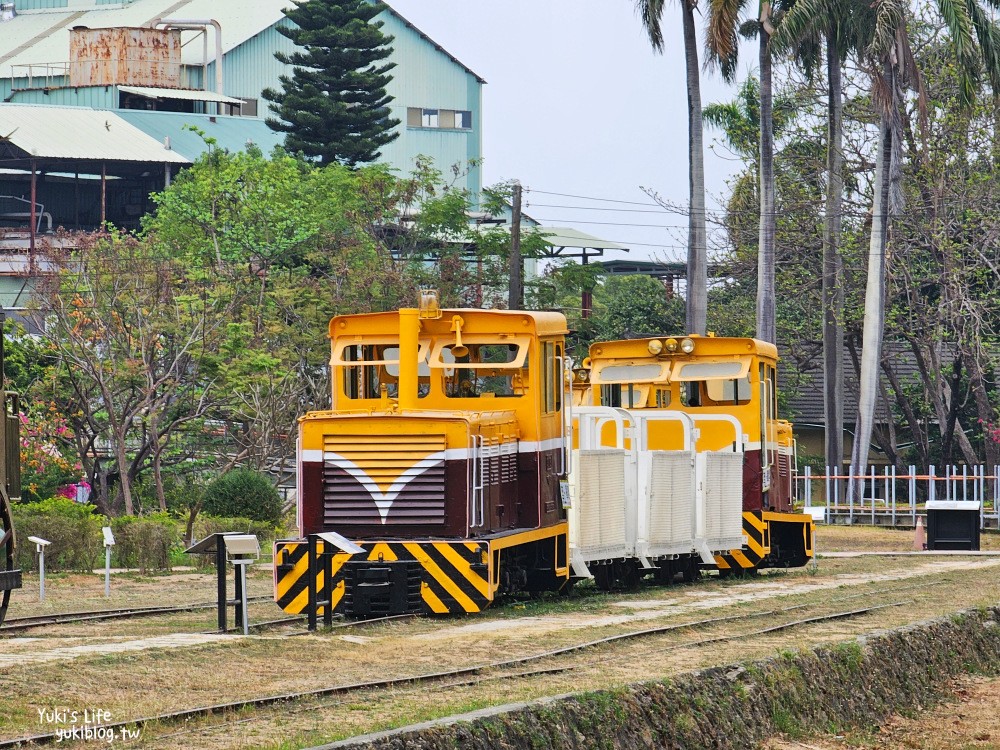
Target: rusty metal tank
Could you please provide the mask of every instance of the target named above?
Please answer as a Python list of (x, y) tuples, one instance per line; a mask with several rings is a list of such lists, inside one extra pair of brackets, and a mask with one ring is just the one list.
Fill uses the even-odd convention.
[(181, 32), (177, 29), (157, 29), (140, 27), (88, 28), (78, 27), (70, 30), (70, 86), (127, 85), (172, 88), (180, 87), (181, 61)]

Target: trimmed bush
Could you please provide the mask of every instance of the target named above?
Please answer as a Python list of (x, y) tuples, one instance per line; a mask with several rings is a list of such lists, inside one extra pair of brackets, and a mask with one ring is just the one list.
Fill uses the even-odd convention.
[(103, 543), (102, 527), (108, 523), (106, 517), (94, 513), (95, 506), (87, 504), (82, 505), (65, 498), (52, 498), (40, 502), (14, 505), (12, 509), (14, 526), (17, 534), (17, 565), (24, 571), (37, 571), (35, 544), (28, 541), (28, 536), (36, 536), (52, 542), (45, 554), (47, 571), (91, 571), (99, 564)]
[(153, 570), (171, 570), (171, 551), (180, 544), (182, 531), (177, 522), (164, 512), (142, 516), (123, 516), (113, 519), (111, 523), (116, 543), (113, 549), (113, 559), (118, 567), (137, 568), (143, 573)]
[(275, 527), (281, 520), (281, 498), (277, 490), (266, 476), (250, 469), (238, 468), (216, 478), (206, 487), (202, 509), (204, 513), (217, 517), (242, 518), (266, 522)]

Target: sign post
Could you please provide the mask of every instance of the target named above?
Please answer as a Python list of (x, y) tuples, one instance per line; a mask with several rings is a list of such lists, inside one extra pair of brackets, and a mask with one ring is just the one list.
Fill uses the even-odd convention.
[(39, 565), (39, 602), (44, 601), (45, 595), (45, 570), (44, 561), (45, 547), (52, 543), (51, 542), (34, 536), (28, 536), (29, 541), (36, 544), (36, 551), (38, 555)]
[(110, 583), (112, 546), (116, 543), (110, 527), (103, 527), (104, 543), (106, 553), (105, 578), (105, 596), (110, 598)]

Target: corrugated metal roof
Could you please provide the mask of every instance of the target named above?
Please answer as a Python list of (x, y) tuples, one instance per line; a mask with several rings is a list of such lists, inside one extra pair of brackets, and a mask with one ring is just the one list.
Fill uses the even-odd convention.
[(7, 141), (26, 153), (40, 158), (189, 164), (189, 160), (174, 151), (168, 150), (159, 142), (111, 112), (75, 107), (56, 107), (40, 105), (0, 104), (0, 134)]
[(558, 227), (540, 226), (535, 229), (546, 239), (547, 243), (555, 247), (563, 247), (597, 249), (605, 249), (628, 250), (627, 246), (612, 241), (604, 240), (571, 227)]
[(208, 91), (195, 90), (133, 86), (119, 86), (120, 91), (136, 94), (151, 98), (163, 98), (192, 101), (213, 102), (219, 102), (229, 104), (240, 105), (244, 102), (240, 99)]
[[(3, 32), (0, 36), (0, 63), (3, 75), (7, 75), (11, 65), (67, 62), (69, 54), (69, 30), (76, 25), (92, 28), (126, 26), (135, 27), (148, 25), (159, 18), (184, 19), (215, 19), (221, 24), (223, 53), (226, 53), (284, 18), (283, 10), (291, 5), (289, 0), (136, 0), (127, 6), (82, 6), (75, 2), (72, 7), (21, 12), (14, 19), (3, 24)], [(183, 64), (192, 65), (203, 63), (204, 46), (186, 33), (182, 54)], [(482, 83), (483, 79), (397, 12), (389, 8), (392, 13)], [(214, 30), (209, 29), (208, 60), (214, 60), (215, 45)]]
[[(523, 231), (530, 230), (538, 233), (551, 246), (557, 248), (563, 247), (589, 249), (608, 249), (628, 251), (628, 247), (612, 241), (604, 240), (571, 227), (553, 227), (537, 225), (529, 227), (523, 227)], [(486, 233), (498, 230), (510, 232), (511, 228), (509, 224), (479, 224), (472, 229), (479, 233)]]
[(157, 143), (163, 143), (164, 137), (169, 137), (172, 149), (193, 161), (208, 148), (203, 138), (188, 126), (194, 126), (214, 140), (218, 147), (235, 152), (245, 150), (250, 140), (266, 154), (284, 141), (284, 134), (270, 130), (264, 121), (252, 118), (229, 116), (217, 116), (137, 110), (121, 110), (116, 113), (123, 119), (150, 135)]
[(450, 52), (435, 41), (424, 32), (407, 19), (401, 15), (394, 9), (389, 6), (389, 11), (429, 43), (474, 77), (482, 84), (486, 83), (485, 79), (459, 60)]

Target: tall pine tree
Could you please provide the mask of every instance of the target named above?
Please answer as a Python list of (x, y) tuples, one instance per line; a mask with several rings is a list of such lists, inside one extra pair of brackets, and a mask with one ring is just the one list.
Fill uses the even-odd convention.
[(394, 38), (381, 33), (382, 23), (371, 20), (388, 7), (383, 3), (365, 0), (293, 0), (294, 8), (284, 11), (294, 27), (278, 27), (278, 31), (304, 50), (289, 55), (279, 52), (274, 55), (280, 62), (294, 66), (291, 76), (280, 76), (283, 90), (266, 89), (263, 94), (276, 118), (267, 118), (267, 124), (274, 130), (286, 133), (285, 148), (319, 158), (323, 164), (338, 162), (352, 165), (375, 161), (380, 155), (380, 148), (399, 136), (395, 128), (400, 121), (390, 117), (389, 103), (393, 100), (384, 87), (392, 80), (388, 73), (396, 64), (382, 62), (394, 51), (388, 46)]

